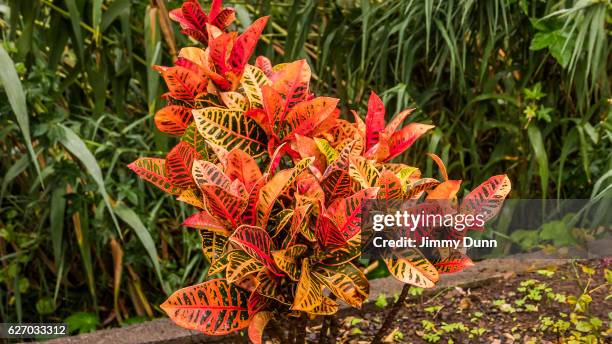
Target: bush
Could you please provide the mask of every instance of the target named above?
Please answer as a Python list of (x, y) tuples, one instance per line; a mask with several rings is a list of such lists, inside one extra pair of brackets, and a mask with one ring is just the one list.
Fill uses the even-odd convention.
[[(161, 131), (180, 137), (180, 141), (164, 158), (140, 158), (128, 166), (140, 177), (197, 209), (183, 224), (200, 231), (203, 252), (211, 264), (205, 282), (178, 290), (160, 307), (179, 325), (213, 335), (222, 335), (248, 327), (251, 340), (259, 344), (266, 322), (275, 317), (329, 315), (339, 310), (337, 299), (358, 308), (369, 294), (369, 283), (358, 264), (361, 248), (362, 209), (366, 200), (418, 200), (424, 195), (427, 200), (456, 200), (461, 181), (448, 179), (445, 167), (439, 157), (432, 155), (444, 179), (423, 178), (418, 168), (390, 161), (404, 152), (433, 126), (414, 122), (401, 126), (412, 110), (402, 111), (386, 124), (383, 101), (373, 92), (370, 97), (365, 122), (354, 112), (355, 123), (342, 119), (338, 99), (314, 95), (310, 90), (311, 69), (304, 60), (272, 66), (267, 58), (259, 56), (254, 67), (248, 62), (268, 18), (259, 18), (240, 35), (226, 29), (234, 18), (233, 9), (222, 9), (219, 1), (214, 1), (207, 15), (197, 2), (185, 2), (182, 7), (170, 12), (170, 17), (180, 23), (183, 32), (207, 46), (205, 50), (191, 47), (181, 49), (173, 67), (157, 67), (167, 84), (168, 92), (163, 96), (169, 104), (156, 113), (155, 122)], [(431, 262), (416, 247), (401, 253), (386, 253), (383, 259), (390, 273), (403, 283), (431, 289), (438, 280), (438, 274), (458, 271), (471, 262), (458, 250), (440, 250)], [(453, 212), (494, 216), (510, 189), (509, 179), (502, 175), (491, 178), (466, 196)], [(488, 200), (494, 200), (494, 206), (485, 209)]]

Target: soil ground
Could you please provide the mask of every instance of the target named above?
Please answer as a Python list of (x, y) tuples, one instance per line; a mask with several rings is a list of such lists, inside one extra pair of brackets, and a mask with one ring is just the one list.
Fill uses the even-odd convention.
[[(506, 273), (503, 278), (470, 288), (451, 287), (438, 291), (433, 295), (418, 295), (419, 290), (415, 289), (405, 303), (392, 327), (392, 332), (385, 337), (385, 342), (415, 343), (562, 343), (575, 341), (575, 343), (612, 343), (612, 331), (610, 325), (612, 318), (611, 259), (607, 258), (580, 262), (521, 273)], [(377, 300), (378, 309), (343, 318), (336, 338), (338, 343), (369, 343), (375, 332), (381, 325), (385, 311), (391, 308), (392, 301), (385, 307), (381, 298)], [(316, 342), (319, 325), (309, 329), (308, 342)]]

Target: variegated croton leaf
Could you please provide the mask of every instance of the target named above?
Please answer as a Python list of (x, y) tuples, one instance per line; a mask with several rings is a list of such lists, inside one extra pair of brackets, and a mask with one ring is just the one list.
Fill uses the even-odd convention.
[(249, 317), (247, 305), (248, 295), (245, 291), (229, 283), (224, 279), (215, 279), (196, 285), (184, 288), (175, 292), (160, 306), (175, 323), (185, 328), (199, 331), (211, 335), (222, 335), (246, 328), (249, 324)]

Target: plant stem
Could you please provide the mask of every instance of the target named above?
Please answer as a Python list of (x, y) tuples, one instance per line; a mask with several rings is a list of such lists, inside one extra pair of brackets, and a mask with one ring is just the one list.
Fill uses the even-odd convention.
[(331, 316), (329, 320), (329, 335), (328, 340), (327, 342), (331, 344), (336, 343), (336, 338), (338, 334), (339, 328), (339, 324), (338, 320), (335, 316)]
[(294, 342), (297, 344), (303, 344), (305, 343), (306, 331), (306, 326), (308, 322), (308, 320), (304, 313), (298, 318), (296, 319), (295, 328), (296, 329), (295, 334)]
[(399, 297), (392, 307), (388, 314), (387, 314), (383, 323), (380, 329), (379, 329), (371, 343), (374, 344), (380, 344), (382, 341), (382, 339), (390, 329), (392, 326), (399, 311), (403, 305), (406, 298), (407, 298), (410, 285), (405, 283)]
[(324, 316), (322, 320), (322, 326), (319, 335), (319, 339), (318, 343), (321, 344), (326, 344), (328, 338), (327, 334), (329, 326), (332, 316), (327, 315), (329, 316)]

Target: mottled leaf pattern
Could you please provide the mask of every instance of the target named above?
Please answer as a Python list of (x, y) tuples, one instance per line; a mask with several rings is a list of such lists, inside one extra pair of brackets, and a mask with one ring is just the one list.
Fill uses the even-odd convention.
[(236, 229), (230, 238), (230, 241), (237, 244), (250, 256), (254, 258), (259, 262), (266, 266), (273, 274), (281, 275), (282, 273), (276, 266), (272, 257), (272, 250), (274, 250), (274, 243), (266, 231), (260, 227), (243, 225)]
[(335, 110), (339, 100), (334, 98), (324, 97), (318, 97), (311, 100), (301, 102), (291, 109), (288, 114), (284, 117), (283, 126), (284, 128), (282, 138), (288, 139), (293, 138), (294, 134), (304, 135), (308, 135), (324, 120)]
[(229, 61), (231, 68), (235, 71), (242, 71), (248, 61), (254, 50), (258, 40), (267, 22), (269, 17), (265, 16), (256, 20), (239, 36), (234, 44)]
[(194, 189), (187, 189), (183, 191), (180, 194), (177, 198), (177, 200), (191, 205), (199, 209), (204, 209), (205, 205), (202, 198), (198, 195)]
[(366, 188), (370, 187), (375, 186), (377, 182), (380, 175), (373, 162), (366, 159), (362, 157), (356, 156), (351, 156), (350, 158), (349, 173), (350, 177), (362, 188)]
[(439, 278), (437, 270), (417, 249), (412, 248), (398, 254), (395, 253), (391, 254), (391, 253), (384, 257), (384, 261), (390, 273), (396, 278), (404, 283), (410, 284), (422, 288), (430, 288), (434, 287)]
[(220, 97), (223, 102), (228, 109), (246, 111), (249, 107), (249, 102), (247, 98), (241, 94), (237, 92), (221, 92)]
[(172, 294), (160, 307), (166, 312), (172, 321), (185, 328), (199, 331), (211, 335), (222, 335), (242, 329), (248, 326), (249, 320), (247, 305), (248, 295), (242, 290), (228, 283), (222, 279), (217, 279), (181, 289)]
[(430, 125), (415, 123), (411, 123), (400, 130), (396, 132), (390, 137), (389, 142), (390, 149), (389, 156), (385, 160), (390, 160), (404, 152), (407, 149), (421, 136), (435, 126)]
[(181, 141), (185, 142), (192, 146), (202, 157), (202, 159), (208, 159), (209, 156), (208, 151), (208, 146), (205, 139), (198, 131), (196, 125), (192, 122), (185, 130), (181, 138)]
[(169, 96), (175, 99), (185, 101), (194, 101), (199, 95), (207, 93), (207, 87), (208, 79), (202, 75), (200, 75), (189, 69), (179, 66), (172, 67), (168, 67), (161, 69), (161, 74), (165, 81), (169, 91)]
[(187, 142), (181, 141), (169, 152), (166, 158), (166, 169), (168, 177), (173, 184), (186, 189), (189, 186), (195, 184), (191, 174), (192, 167), (195, 159), (202, 159), (201, 155), (191, 146)]
[(231, 182), (228, 176), (216, 165), (208, 161), (201, 160), (197, 160), (193, 162), (192, 171), (192, 175), (195, 182), (197, 186), (201, 188), (203, 186), (208, 184), (212, 184), (217, 185), (226, 190), (229, 190)]
[(250, 65), (247, 65), (240, 81), (240, 84), (243, 89), (245, 94), (248, 99), (250, 104), (250, 108), (263, 108), (263, 103), (262, 92), (260, 86), (269, 84), (269, 81), (265, 74), (258, 68)]
[(227, 236), (230, 234), (229, 229), (219, 220), (215, 217), (210, 214), (206, 211), (202, 211), (189, 216), (183, 223), (183, 225), (191, 228), (202, 229), (222, 235)]
[(225, 257), (224, 263), (222, 257), (224, 255), (224, 251), (227, 241), (227, 237), (207, 230), (201, 229), (199, 232), (201, 240), (201, 244), (204, 255), (209, 261), (211, 263), (211, 267), (209, 270), (209, 275), (216, 273), (212, 266), (217, 265), (221, 265), (224, 267), (227, 262), (227, 257)]
[(321, 274), (323, 283), (339, 298), (351, 306), (359, 308), (369, 295), (369, 284), (364, 274), (356, 267), (351, 262), (336, 266), (321, 266), (317, 271), (317, 273)]
[(446, 274), (453, 273), (461, 271), (467, 267), (475, 265), (470, 258), (460, 253), (456, 253), (449, 256), (445, 258), (436, 260), (432, 262), (436, 269), (440, 274)]
[(300, 266), (298, 263), (297, 258), (304, 254), (307, 250), (307, 246), (305, 245), (298, 244), (282, 250), (276, 251), (273, 253), (273, 257), (276, 264), (288, 277), (295, 281), (299, 279)]
[(257, 182), (263, 176), (256, 161), (249, 155), (243, 151), (238, 149), (234, 149), (227, 155), (227, 165), (225, 173), (230, 179), (236, 179), (241, 181), (244, 185), (247, 191), (250, 191)]
[(165, 160), (156, 158), (140, 158), (127, 166), (141, 178), (147, 181), (166, 192), (174, 195), (178, 195), (184, 190), (178, 186), (173, 184), (169, 178), (166, 169)]
[(465, 214), (481, 215), (485, 222), (496, 216), (499, 211), (500, 210), (504, 200), (511, 190), (511, 183), (509, 179), (506, 175), (498, 175), (490, 178), (476, 188), (465, 197), (461, 204), (460, 211)]
[(255, 273), (262, 269), (264, 265), (257, 260), (258, 259), (253, 258), (243, 251), (239, 250), (230, 252), (228, 256), (228, 264), (226, 268), (226, 278), (229, 283), (233, 283), (240, 280), (246, 276), (250, 274)]
[(220, 219), (229, 223), (234, 227), (238, 226), (239, 218), (247, 202), (238, 196), (232, 194), (228, 191), (217, 185), (209, 184), (205, 184), (200, 187), (205, 197), (207, 209), (215, 216)]
[(240, 110), (233, 110), (214, 107), (210, 107), (193, 111), (194, 119), (198, 129), (201, 135), (212, 142), (229, 150), (235, 148), (239, 148), (252, 155), (257, 156), (266, 151), (265, 134), (262, 128), (252, 119), (243, 115)]
[(327, 161), (328, 164), (330, 164), (336, 160), (336, 159), (339, 155), (338, 151), (331, 146), (327, 140), (319, 138), (314, 138), (314, 140), (317, 146), (320, 151), (325, 157)]
[(193, 120), (191, 112), (191, 108), (177, 105), (169, 105), (159, 110), (155, 115), (154, 120), (157, 127), (160, 131), (169, 134), (178, 136), (183, 135), (186, 129)]
[(302, 260), (301, 273), (296, 292), (294, 301), (291, 309), (304, 311), (308, 312), (312, 311), (317, 307), (321, 305), (323, 301), (323, 279), (320, 275), (312, 273), (309, 260), (306, 258)]

